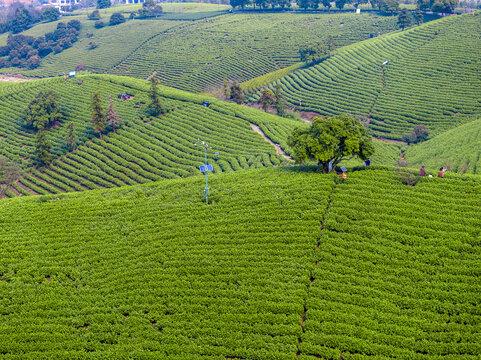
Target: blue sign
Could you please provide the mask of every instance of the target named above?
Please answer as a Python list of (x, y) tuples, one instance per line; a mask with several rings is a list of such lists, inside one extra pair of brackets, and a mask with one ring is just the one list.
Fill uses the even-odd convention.
[(199, 166), (201, 172), (213, 171), (213, 166), (211, 165), (203, 165)]

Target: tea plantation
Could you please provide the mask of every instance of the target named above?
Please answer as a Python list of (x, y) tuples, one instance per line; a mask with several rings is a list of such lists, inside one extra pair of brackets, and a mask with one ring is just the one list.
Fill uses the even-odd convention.
[[(13, 68), (0, 69), (3, 73), (20, 72), (27, 76), (36, 77), (56, 76), (75, 69), (80, 59), (88, 70), (97, 73), (110, 73), (146, 79), (155, 71), (156, 75), (165, 85), (196, 92), (202, 92), (221, 87), (225, 80), (236, 80), (240, 82), (295, 64), (299, 61), (299, 47), (303, 44), (324, 42), (330, 34), (338, 47), (369, 38), (370, 34), (386, 33), (397, 28), (395, 18), (370, 14), (294, 14), (284, 13), (262, 14), (229, 14), (218, 16), (216, 11), (204, 12), (202, 7), (200, 12), (186, 12), (183, 17), (174, 18), (168, 12), (157, 19), (143, 20), (139, 19), (129, 20), (122, 24), (95, 29), (93, 20), (88, 20), (86, 14), (69, 17), (81, 21), (82, 27), (78, 42), (60, 53), (46, 56), (39, 67), (33, 70)], [(55, 28), (56, 22), (37, 25), (23, 34), (32, 36), (39, 36)], [(107, 23), (112, 9), (101, 11), (101, 20)], [(132, 9), (128, 6), (115, 8), (119, 11), (124, 11), (126, 18)], [(196, 14), (206, 14), (197, 20), (192, 17)], [(169, 10), (170, 4), (165, 4), (165, 11)], [(95, 49), (90, 46), (91, 42), (96, 43)]]
[[(198, 166), (204, 163), (204, 150), (195, 144), (199, 139), (207, 141), (211, 149), (207, 157), (216, 171), (230, 171), (248, 168), (278, 165), (287, 161), (281, 155), (277, 155), (275, 148), (250, 129), (250, 123), (257, 124), (271, 140), (279, 144), (287, 151), (286, 140), (293, 128), (301, 123), (204, 96), (192, 94), (170, 88), (162, 87), (160, 92), (166, 107), (172, 110), (161, 118), (146, 118), (145, 107), (149, 101), (147, 81), (122, 77), (97, 75), (68, 80), (52, 79), (12, 84), (0, 88), (0, 154), (11, 159), (21, 158), (27, 170), (26, 174), (15, 186), (15, 190), (8, 191), (7, 196), (55, 193), (128, 185), (167, 178), (184, 177), (199, 173)], [(59, 96), (59, 103), (66, 117), (47, 133), (53, 145), (52, 151), (56, 158), (48, 168), (34, 169), (32, 164), (35, 148), (34, 144), (35, 134), (24, 126), (24, 108), (40, 90), (53, 87)], [(90, 106), (92, 94), (100, 90), (106, 107), (107, 95), (112, 95), (123, 123), (122, 128), (115, 133), (111, 132), (101, 140), (92, 131)], [(81, 146), (73, 152), (67, 152), (64, 138), (66, 125), (73, 122)], [(128, 93), (134, 97), (128, 101), (117, 100), (118, 94)], [(210, 103), (208, 107), (201, 105), (206, 101)]]
[[(410, 132), (415, 125), (424, 124), (433, 135), (449, 129), (467, 120), (466, 115), (481, 113), (481, 100), (479, 96), (481, 85), (481, 68), (480, 64), (481, 44), (481, 14), (479, 10), (475, 15), (454, 16), (430, 22), (415, 28), (382, 36), (339, 49), (328, 59), (317, 65), (297, 70), (277, 81), (287, 95), (290, 104), (299, 108), (299, 98), (302, 102), (302, 109), (306, 111), (314, 111), (324, 115), (348, 113), (369, 118), (369, 129), (374, 136), (400, 140), (403, 134)], [(259, 97), (259, 92), (251, 97), (250, 101), (257, 101)]]
[(469, 122), (439, 135), (428, 141), (409, 147), (406, 151), (404, 156), (410, 166), (415, 166), (419, 167), (423, 165), (434, 171), (438, 169), (442, 166), (448, 168), (449, 170), (461, 173), (480, 174), (481, 170), (481, 116), (476, 116)]
[(110, 190), (2, 200), (0, 250), (0, 357), (7, 359), (89, 359), (112, 358), (173, 359), (340, 359), (388, 358), (407, 359), (477, 359), (480, 353), (481, 264), (479, 222), (481, 181), (477, 178), (454, 176), (443, 179), (424, 179), (414, 187), (404, 186), (394, 171), (370, 170), (352, 173), (342, 185), (334, 175), (324, 175), (278, 167), (211, 176), (212, 205), (202, 204), (203, 178), (180, 179)]

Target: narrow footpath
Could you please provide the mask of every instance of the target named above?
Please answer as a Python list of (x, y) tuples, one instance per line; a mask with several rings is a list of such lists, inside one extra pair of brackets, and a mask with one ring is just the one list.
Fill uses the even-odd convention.
[(257, 125), (250, 123), (252, 130), (259, 134), (263, 137), (263, 139), (276, 148), (277, 153), (281, 155), (287, 160), (294, 161), (294, 159), (284, 153), (284, 151), (267, 137), (263, 132)]
[[(313, 265), (311, 272), (310, 281), (306, 289), (307, 296), (304, 305), (304, 310), (301, 319), (300, 326), (302, 330), (302, 335), (298, 339), (297, 348), (297, 352), (296, 357), (299, 357), (301, 354), (300, 346), (302, 342), (302, 337), (305, 332), (304, 323), (308, 309), (307, 308), (307, 303), (309, 296), (310, 285), (314, 282), (314, 273), (317, 267), (318, 261), (316, 260)], [(339, 178), (335, 177), (333, 186), (327, 202), (327, 205), (320, 224), (320, 233), (322, 234), (324, 228), (324, 224), (326, 219), (328, 215), (332, 200), (332, 196), (336, 189), (338, 185), (338, 179)], [(316, 244), (316, 249), (320, 252), (321, 241), (321, 236)]]

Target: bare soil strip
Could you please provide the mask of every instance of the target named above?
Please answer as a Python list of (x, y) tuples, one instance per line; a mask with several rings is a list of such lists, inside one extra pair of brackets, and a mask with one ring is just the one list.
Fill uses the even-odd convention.
[(268, 138), (258, 126), (251, 123), (250, 124), (252, 130), (261, 135), (265, 141), (266, 141), (276, 148), (278, 154), (282, 155), (286, 160), (294, 161), (293, 160), (290, 156), (289, 156), (284, 153), (284, 151)]

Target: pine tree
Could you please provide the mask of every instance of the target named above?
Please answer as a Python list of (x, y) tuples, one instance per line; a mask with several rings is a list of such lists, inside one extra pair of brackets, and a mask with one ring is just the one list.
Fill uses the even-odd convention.
[(116, 130), (116, 125), (121, 123), (123, 120), (119, 117), (118, 112), (115, 111), (115, 105), (112, 99), (112, 97), (110, 94), (108, 98), (109, 100), (109, 107), (106, 114), (107, 124), (111, 125), (115, 134)]
[(151, 100), (151, 102), (149, 105), (148, 110), (152, 116), (157, 116), (162, 115), (166, 112), (162, 105), (161, 106), (160, 98), (158, 94), (158, 87), (157, 87), (159, 82), (156, 78), (152, 77), (150, 81), (151, 83), (150, 91), (149, 96)]
[(99, 92), (97, 92), (93, 94), (92, 101), (92, 105), (91, 103), (93, 113), (92, 114), (92, 125), (94, 132), (99, 133), (99, 136), (101, 140), (102, 138), (102, 132), (104, 132), (106, 127), (106, 121), (105, 116), (103, 113), (102, 107), (102, 103)]
[(41, 129), (37, 134), (35, 144), (35, 161), (38, 166), (43, 166), (47, 165), (52, 161), (50, 153), (52, 147), (50, 142), (47, 137), (47, 130)]
[(66, 128), (65, 141), (68, 148), (73, 151), (76, 149), (77, 143), (77, 137), (75, 133), (75, 125), (73, 122), (68, 124)]
[(280, 84), (275, 85), (274, 96), (274, 106), (276, 110), (278, 116), (284, 116), (286, 112), (286, 102), (285, 97), (282, 91)]

